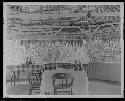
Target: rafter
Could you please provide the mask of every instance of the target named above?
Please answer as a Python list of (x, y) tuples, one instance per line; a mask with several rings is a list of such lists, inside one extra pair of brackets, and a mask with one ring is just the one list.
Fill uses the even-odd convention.
[(102, 26), (109, 25), (116, 29), (117, 31), (121, 31), (112, 24), (120, 24), (118, 23), (105, 23), (107, 24), (102, 24), (97, 27), (93, 32), (92, 35), (96, 33), (100, 28)]
[(112, 24), (110, 25), (118, 31), (119, 31), (121, 30)]

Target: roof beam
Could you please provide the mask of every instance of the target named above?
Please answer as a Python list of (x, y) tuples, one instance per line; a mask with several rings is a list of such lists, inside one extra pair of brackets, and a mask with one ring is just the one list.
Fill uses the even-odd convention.
[(71, 35), (75, 36), (78, 35), (82, 36), (85, 34), (80, 33), (76, 33), (70, 34), (66, 33), (54, 35), (43, 35), (40, 33), (37, 34), (35, 34), (29, 35), (31, 34), (27, 35), (19, 35), (19, 34), (17, 35), (13, 35), (10, 40), (78, 40), (80, 39), (76, 39), (72, 37), (71, 37), (67, 38), (69, 37), (65, 35)]
[[(101, 26), (109, 25), (116, 29), (117, 31), (121, 31), (112, 24), (116, 24), (114, 23), (107, 23), (105, 24), (99, 25), (92, 34), (92, 35), (96, 33), (99, 29)], [(119, 24), (118, 22), (117, 24)]]
[[(17, 15), (10, 15), (6, 16), (9, 18), (10, 17), (22, 17), (27, 18), (38, 19), (36, 18), (41, 19), (46, 19), (50, 17), (54, 18), (67, 17), (74, 17), (87, 16), (87, 13), (83, 13), (69, 14), (25, 14), (21, 13)], [(120, 12), (106, 12), (104, 13), (91, 13), (92, 16), (120, 16)]]

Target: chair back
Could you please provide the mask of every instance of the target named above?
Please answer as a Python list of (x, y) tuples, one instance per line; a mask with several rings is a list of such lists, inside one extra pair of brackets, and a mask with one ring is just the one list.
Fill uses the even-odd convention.
[(31, 95), (33, 90), (36, 90), (40, 92), (41, 80), (41, 72), (32, 72), (31, 75), (30, 74), (28, 79), (29, 79), (30, 88), (29, 91), (29, 95)]
[[(53, 82), (53, 86), (56, 87), (59, 85), (63, 85), (60, 87), (60, 89), (67, 88), (70, 86), (70, 88), (73, 84), (74, 77), (69, 73), (56, 73), (52, 76)], [(63, 81), (59, 84), (56, 84), (55, 82), (57, 78), (58, 81), (59, 79)], [(67, 82), (68, 79), (69, 82)], [(65, 83), (64, 81), (65, 79)], [(68, 86), (67, 87), (67, 85), (68, 85)]]
[(30, 85), (36, 85), (41, 83), (41, 72), (32, 72), (29, 76), (29, 81)]

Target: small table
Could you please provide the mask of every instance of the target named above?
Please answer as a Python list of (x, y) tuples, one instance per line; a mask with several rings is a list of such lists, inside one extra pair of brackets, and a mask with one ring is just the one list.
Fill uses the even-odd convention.
[(41, 93), (39, 94), (44, 95), (45, 95), (45, 92), (49, 92), (49, 93), (54, 95), (53, 81), (52, 76), (56, 73), (71, 73), (73, 75), (74, 79), (72, 90), (73, 94), (76, 95), (87, 95), (89, 94), (88, 89), (88, 78), (85, 70), (80, 71), (66, 70), (46, 70), (45, 72), (44, 70), (42, 77), (41, 86), (40, 90), (41, 88)]

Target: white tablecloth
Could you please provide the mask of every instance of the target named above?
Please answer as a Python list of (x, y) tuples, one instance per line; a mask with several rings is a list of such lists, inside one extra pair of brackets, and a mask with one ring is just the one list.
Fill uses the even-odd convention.
[(74, 95), (87, 95), (89, 94), (88, 89), (88, 80), (86, 72), (83, 70), (84, 71), (79, 71), (65, 70), (48, 70), (44, 71), (44, 72), (42, 76), (41, 86), (40, 90), (41, 88), (41, 95), (44, 95), (46, 91), (47, 92), (50, 92), (53, 96), (54, 92), (53, 84), (52, 75), (55, 73), (71, 73), (74, 77), (74, 81), (73, 83), (74, 85), (72, 90)]

